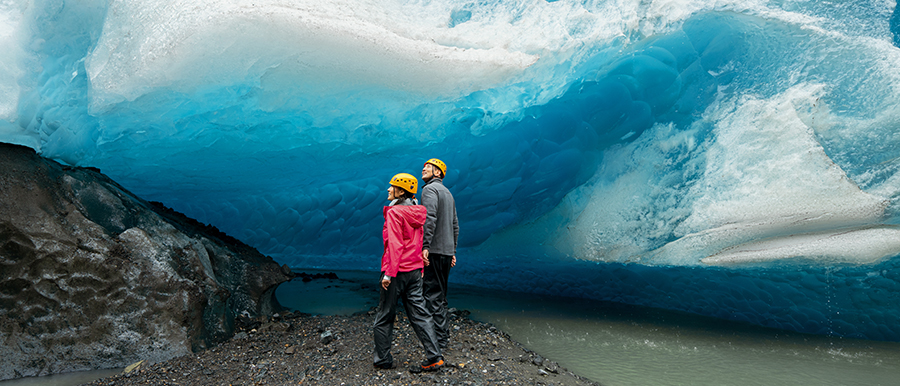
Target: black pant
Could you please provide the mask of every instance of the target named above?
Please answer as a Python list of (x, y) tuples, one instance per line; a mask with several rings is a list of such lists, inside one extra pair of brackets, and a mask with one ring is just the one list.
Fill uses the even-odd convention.
[(446, 348), (449, 342), (449, 326), (447, 294), (448, 279), (451, 268), (452, 256), (437, 254), (429, 254), (429, 258), (430, 264), (425, 269), (423, 288), (427, 312), (433, 317), (434, 329), (439, 345), (442, 350)]
[(427, 313), (422, 292), (422, 270), (417, 270), (409, 272), (401, 272), (392, 280), (387, 290), (381, 289), (379, 304), (376, 312), (374, 326), (374, 365), (389, 365), (394, 361), (390, 352), (394, 324), (398, 300), (402, 299), (407, 316), (414, 331), (426, 351), (426, 359), (432, 362), (441, 356), (434, 330), (432, 317)]

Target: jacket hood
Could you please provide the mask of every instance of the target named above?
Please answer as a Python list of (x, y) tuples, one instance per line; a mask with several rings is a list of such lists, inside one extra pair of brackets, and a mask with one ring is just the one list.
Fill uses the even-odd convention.
[(386, 219), (390, 216), (397, 216), (414, 228), (419, 228), (424, 225), (427, 215), (427, 211), (425, 207), (421, 205), (401, 205), (397, 206), (385, 206), (383, 209), (383, 214)]

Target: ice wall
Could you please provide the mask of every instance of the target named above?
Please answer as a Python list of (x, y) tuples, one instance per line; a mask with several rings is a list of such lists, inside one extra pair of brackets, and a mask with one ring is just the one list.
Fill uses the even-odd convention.
[[(388, 178), (399, 171), (417, 174), (425, 158), (438, 157), (450, 165), (446, 184), (456, 196), (461, 225), (459, 281), (514, 290), (625, 301), (810, 332), (900, 340), (896, 264), (900, 241), (897, 218), (900, 73), (895, 4), (878, 1), (846, 3), (734, 1), (488, 1), (93, 1), (18, 0), (0, 3), (0, 7), (0, 140), (30, 146), (47, 156), (75, 165), (97, 167), (144, 198), (162, 202), (245, 241), (283, 263), (299, 266), (372, 268), (378, 266), (380, 214)], [(774, 300), (778, 293), (793, 292), (789, 305)]]

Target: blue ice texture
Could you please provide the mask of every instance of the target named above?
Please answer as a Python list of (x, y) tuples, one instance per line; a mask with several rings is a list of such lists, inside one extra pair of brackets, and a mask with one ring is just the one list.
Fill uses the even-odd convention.
[(540, 1), (216, 1), (180, 2), (12, 0), (0, 6), (0, 141), (30, 146), (43, 155), (71, 165), (97, 167), (135, 193), (213, 225), (293, 268), (378, 269), (381, 251), (381, 213), (389, 177), (402, 171), (418, 175), (425, 159), (441, 158), (450, 168), (444, 183), (455, 196), (460, 223), (459, 260), (450, 281), (513, 291), (606, 300), (664, 308), (802, 332), (878, 340), (900, 341), (900, 234), (897, 199), (900, 188), (900, 43), (900, 17), (892, 2), (636, 2), (630, 10), (615, 2)]

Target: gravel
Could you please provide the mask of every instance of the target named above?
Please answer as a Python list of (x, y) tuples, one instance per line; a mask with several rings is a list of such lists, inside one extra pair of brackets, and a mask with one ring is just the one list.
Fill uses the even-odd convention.
[(407, 368), (424, 360), (424, 353), (404, 314), (399, 312), (395, 325), (392, 353), (396, 367), (389, 370), (378, 370), (373, 367), (373, 329), (374, 309), (349, 316), (325, 316), (296, 313), (279, 314), (254, 320), (239, 318), (236, 323), (238, 331), (233, 339), (210, 349), (158, 363), (143, 362), (120, 374), (94, 381), (90, 385), (319, 385), (600, 385), (568, 371), (553, 361), (525, 348), (492, 325), (471, 320), (465, 310), (451, 313), (451, 344), (444, 354), (445, 366), (438, 371), (413, 374)]

